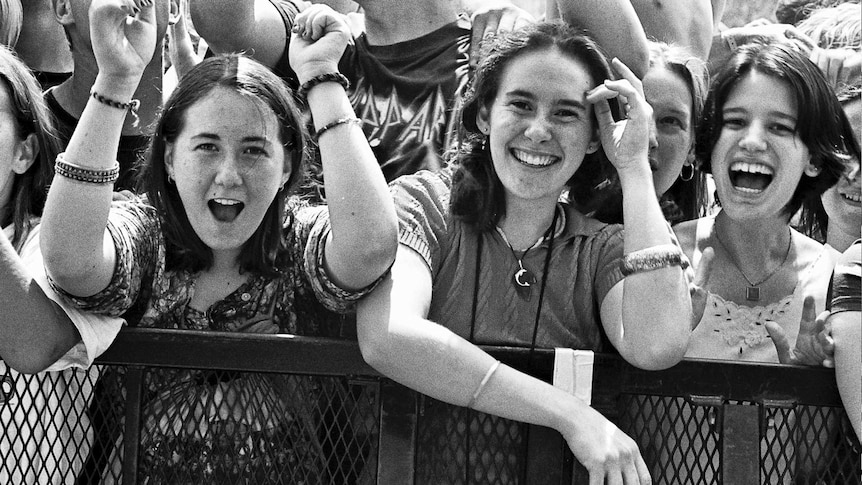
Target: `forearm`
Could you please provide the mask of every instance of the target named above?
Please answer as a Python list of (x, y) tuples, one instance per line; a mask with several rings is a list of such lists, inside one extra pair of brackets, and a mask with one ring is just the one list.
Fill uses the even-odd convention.
[(0, 231), (0, 316), (0, 356), (12, 367), (20, 372), (31, 373), (39, 372), (54, 362), (74, 345), (80, 338), (77, 330), (62, 309), (48, 297), (33, 278), (4, 233)]
[(194, 51), (194, 47), (186, 27), (184, 18), (180, 17), (177, 22), (169, 27), (171, 36), (170, 40), (171, 44), (170, 50), (172, 63), (175, 67), (177, 74), (180, 79), (200, 61)]
[[(319, 136), (319, 142), (332, 232), (326, 246), (327, 273), (341, 286), (347, 288), (362, 288), (372, 283), (392, 265), (398, 245), (398, 223), (392, 198), (381, 170), (359, 123), (348, 122), (328, 129)], [(332, 82), (320, 84), (308, 92), (308, 103), (316, 131), (337, 120), (356, 117), (342, 86)]]
[[(630, 348), (636, 354), (641, 366), (663, 368), (674, 364), (682, 358), (687, 347), (691, 322), (691, 306), (687, 283), (680, 266), (669, 266), (665, 268), (631, 274), (624, 279), (622, 302), (622, 345)], [(651, 176), (647, 169), (640, 173), (620, 172), (623, 195), (623, 210), (625, 231), (624, 252), (628, 254), (643, 249), (672, 243), (672, 236), (656, 199)]]
[(835, 361), (836, 377), (840, 395), (846, 411), (857, 437), (862, 440), (862, 327), (860, 327), (860, 312), (843, 312), (832, 315), (829, 320), (835, 345)]
[(590, 34), (603, 48), (610, 58), (617, 57), (624, 63), (639, 77), (643, 77), (647, 70), (649, 56), (647, 38), (642, 25), (634, 9), (629, 0), (614, 0), (610, 2), (603, 0), (557, 0), (557, 6), (562, 19), (573, 25), (586, 29)]
[[(115, 257), (112, 241), (105, 231), (112, 198), (113, 185), (109, 183), (94, 183), (82, 182), (60, 175), (55, 175), (47, 198), (42, 221), (41, 247), (48, 272), (61, 287), (73, 294), (83, 296), (94, 294), (106, 287), (112, 274)], [(65, 160), (72, 164), (94, 170), (107, 170), (115, 165), (119, 139), (126, 111), (90, 98), (66, 149)], [(121, 102), (129, 102), (137, 84), (137, 78), (107, 79), (99, 74), (92, 89), (107, 98)]]

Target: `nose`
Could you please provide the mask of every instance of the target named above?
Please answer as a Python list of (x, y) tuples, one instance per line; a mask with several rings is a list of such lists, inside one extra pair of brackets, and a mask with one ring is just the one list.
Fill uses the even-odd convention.
[(537, 142), (547, 141), (551, 138), (552, 134), (547, 120), (542, 116), (535, 116), (530, 122), (525, 132), (525, 136), (532, 141)]
[(742, 137), (739, 141), (739, 146), (745, 150), (750, 151), (761, 151), (766, 149), (766, 142), (764, 134), (765, 129), (761, 123), (757, 121), (752, 121), (744, 130)]
[(224, 186), (231, 186), (240, 185), (242, 182), (240, 167), (238, 158), (234, 155), (228, 154), (219, 161), (216, 170), (215, 183)]
[(649, 149), (652, 150), (658, 148), (657, 131), (657, 127), (656, 120), (653, 118), (650, 123), (649, 138)]

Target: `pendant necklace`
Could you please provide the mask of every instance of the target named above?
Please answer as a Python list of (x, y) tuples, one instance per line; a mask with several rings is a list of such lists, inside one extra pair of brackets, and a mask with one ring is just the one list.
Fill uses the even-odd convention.
[(517, 261), (518, 267), (513, 274), (512, 278), (513, 286), (520, 297), (526, 301), (530, 301), (532, 292), (531, 287), (537, 283), (537, 279), (533, 272), (523, 266), (523, 260), (531, 249), (540, 246), (541, 242), (548, 240), (553, 240), (558, 214), (555, 207), (554, 217), (549, 227), (545, 232), (543, 238), (534, 245), (524, 251), (520, 258), (517, 253), (508, 241), (504, 232), (499, 227), (495, 227), (504, 242), (508, 247)]
[(792, 233), (788, 227), (789, 235), (789, 242), (782, 262), (765, 277), (759, 281), (753, 282), (747, 277), (726, 246), (720, 238), (717, 230), (713, 230), (715, 238), (727, 254), (732, 263), (737, 270), (743, 277), (748, 284), (746, 291), (746, 300), (755, 302), (760, 301), (761, 296), (760, 285), (766, 282), (782, 268), (788, 259), (792, 245)]

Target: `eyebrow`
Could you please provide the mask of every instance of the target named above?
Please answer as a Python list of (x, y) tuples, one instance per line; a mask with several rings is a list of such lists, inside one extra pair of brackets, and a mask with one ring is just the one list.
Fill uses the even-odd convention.
[[(558, 104), (568, 107), (572, 107), (583, 111), (587, 111), (587, 106), (582, 102), (578, 100), (566, 98), (564, 98), (557, 101)], [(530, 99), (535, 99), (535, 95), (530, 91), (519, 89), (515, 89), (504, 94), (510, 97), (522, 97)]]
[[(796, 123), (797, 119), (796, 117), (780, 111), (773, 110), (769, 112), (769, 115), (787, 120)], [(741, 107), (739, 108), (726, 108), (722, 110), (722, 115), (730, 114), (734, 114), (739, 113), (746, 114), (749, 112), (745, 109)]]
[[(252, 142), (271, 143), (267, 138), (260, 136), (246, 136), (241, 139), (242, 142)], [(221, 140), (221, 137), (219, 135), (212, 133), (208, 133), (199, 133), (192, 136), (191, 138), (201, 138), (213, 140)]]

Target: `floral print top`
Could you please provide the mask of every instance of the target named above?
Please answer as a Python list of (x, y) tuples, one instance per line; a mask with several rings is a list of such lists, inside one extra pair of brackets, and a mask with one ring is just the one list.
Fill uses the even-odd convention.
[[(321, 455), (319, 401), (325, 385), (310, 377), (178, 369), (150, 369), (145, 380), (139, 474), (166, 483), (209, 481), (217, 477), (293, 477), (289, 483), (326, 483), (325, 457)], [(166, 247), (157, 210), (140, 200), (115, 202), (109, 217), (108, 230), (116, 245), (117, 260), (113, 279), (105, 290), (90, 297), (65, 296), (83, 310), (111, 316), (141, 314), (137, 326), (211, 331), (296, 334), (310, 336), (337, 336), (343, 324), (353, 322), (338, 313), (349, 312), (355, 301), (374, 288), (353, 292), (340, 289), (329, 279), (323, 268), (323, 247), (330, 229), (326, 206), (312, 207), (294, 200), (288, 202), (283, 233), (285, 250), (277, 256), (277, 277), (251, 274), (245, 283), (204, 312), (190, 307), (198, 274), (166, 269)], [(109, 367), (94, 412), (94, 424), (116, 429), (105, 445), (111, 454), (94, 458), (106, 484), (118, 481), (122, 470), (123, 368)]]

